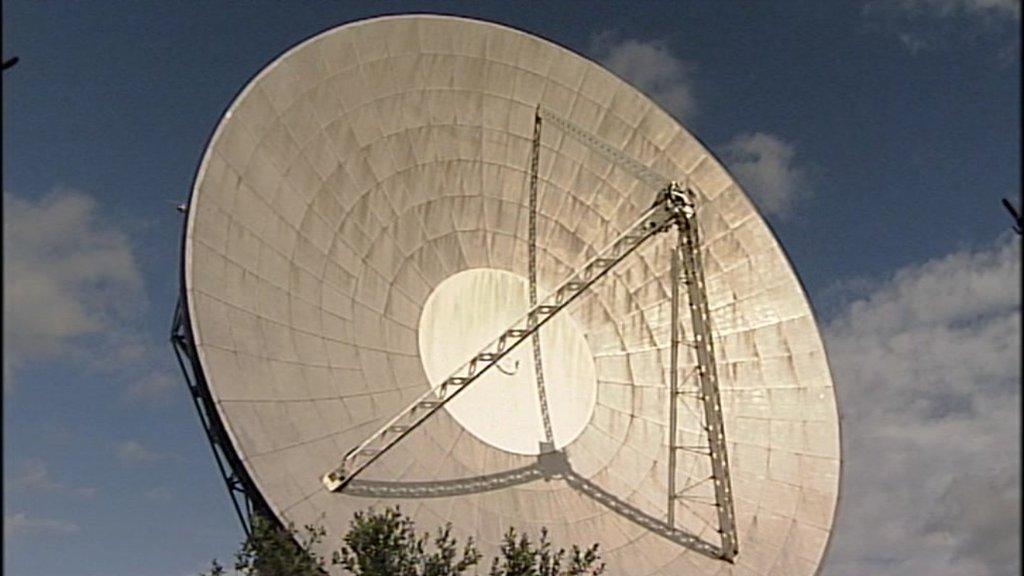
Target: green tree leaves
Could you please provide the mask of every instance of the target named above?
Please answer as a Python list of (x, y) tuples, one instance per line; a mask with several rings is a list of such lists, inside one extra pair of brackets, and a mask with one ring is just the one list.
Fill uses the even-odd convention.
[(428, 534), (416, 535), (414, 522), (395, 508), (387, 508), (382, 512), (357, 512), (345, 537), (342, 549), (334, 554), (333, 563), (341, 566), (355, 576), (459, 576), (477, 564), (481, 556), (474, 546), (473, 539), (469, 539), (459, 555), (457, 542), (451, 535), (451, 524), (439, 529), (433, 539), (433, 550), (428, 551)]
[[(479, 564), (482, 556), (471, 537), (461, 547), (451, 533), (451, 523), (439, 528), (432, 537), (426, 532), (417, 535), (413, 520), (394, 507), (379, 512), (372, 509), (356, 513), (338, 551), (333, 553), (331, 564), (354, 576), (463, 576)], [(327, 572), (326, 561), (311, 548), (322, 543), (326, 533), (322, 527), (306, 526), (301, 536), (290, 525), (286, 530), (257, 516), (253, 518), (251, 534), (235, 557), (235, 570), (245, 576), (324, 576)], [(528, 536), (510, 528), (503, 538), (499, 556), (492, 560), (489, 576), (601, 576), (605, 568), (601, 562), (597, 543), (584, 550), (574, 544), (569, 552), (561, 548), (554, 551), (546, 529), (542, 529), (539, 541), (535, 545)], [(200, 576), (225, 576), (225, 569), (215, 559), (210, 571)]]
[(509, 528), (504, 537), (501, 546), (501, 555), (493, 559), (489, 576), (601, 576), (606, 568), (600, 561), (597, 542), (585, 550), (573, 544), (570, 555), (564, 548), (553, 551), (546, 528), (542, 528), (538, 544), (534, 545), (526, 534), (517, 534), (514, 528)]

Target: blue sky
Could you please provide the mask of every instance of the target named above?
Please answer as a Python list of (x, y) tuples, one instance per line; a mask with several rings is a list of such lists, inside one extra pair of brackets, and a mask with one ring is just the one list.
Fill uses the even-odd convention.
[(720, 156), (746, 185), (788, 251), (816, 307), (830, 353), (844, 422), (845, 477), (837, 530), (824, 574), (1012, 574), (1020, 567), (1020, 242), (998, 200), (1020, 198), (1020, 0), (880, 0), (869, 2), (650, 2), (639, 5), (573, 2), (516, 4), (431, 2), (69, 3), (3, 1), (3, 55), (22, 58), (3, 78), (4, 326), (4, 566), (9, 574), (177, 576), (196, 572), (233, 551), (241, 534), (166, 340), (176, 295), (181, 220), (173, 205), (185, 199), (205, 143), (221, 114), (244, 83), (280, 52), (321, 30), (376, 14), (424, 11), (476, 16), (526, 30), (596, 59), (656, 99)]

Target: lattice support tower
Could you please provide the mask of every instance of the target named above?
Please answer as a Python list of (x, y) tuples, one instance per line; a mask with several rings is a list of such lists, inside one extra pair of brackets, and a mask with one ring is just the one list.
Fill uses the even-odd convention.
[[(537, 305), (537, 248), (538, 188), (542, 122), (541, 109), (539, 105), (535, 112), (534, 130), (531, 151), (529, 187), (529, 229), (528, 233), (529, 267), (529, 305), (532, 307)], [(537, 392), (545, 438), (541, 452), (554, 450), (554, 438), (546, 390), (542, 358), (541, 339), (541, 331), (535, 331), (531, 338)]]
[[(686, 497), (686, 491), (707, 480), (712, 482), (720, 543), (719, 557), (732, 562), (738, 551), (734, 508), (714, 349), (714, 339), (707, 296), (698, 226), (693, 202), (690, 198), (676, 224), (677, 242), (672, 253), (671, 272), (672, 276), (669, 425), (669, 447), (667, 504), (669, 525), (674, 527), (677, 503)], [(690, 344), (695, 351), (697, 363), (694, 373), (697, 377), (699, 390), (697, 397), (701, 404), (703, 416), (702, 428), (707, 437), (707, 447), (680, 445), (678, 437), (678, 411), (680, 399), (685, 393), (681, 387), (679, 354), (682, 343), (680, 320), (680, 286), (686, 286), (693, 340)], [(711, 475), (679, 490), (676, 485), (678, 452), (686, 450), (704, 455), (710, 459)], [(689, 195), (691, 191), (675, 188), (673, 193)]]

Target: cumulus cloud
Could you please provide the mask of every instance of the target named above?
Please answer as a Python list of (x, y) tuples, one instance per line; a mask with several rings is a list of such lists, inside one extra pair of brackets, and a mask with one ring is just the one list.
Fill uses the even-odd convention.
[(797, 201), (810, 195), (807, 171), (795, 162), (796, 153), (795, 146), (772, 134), (758, 132), (739, 134), (722, 147), (723, 159), (733, 174), (760, 209), (767, 215), (784, 217), (790, 214)]
[(166, 486), (157, 486), (147, 491), (145, 495), (147, 499), (160, 502), (169, 502), (173, 500), (173, 492)]
[(28, 534), (54, 533), (74, 533), (79, 531), (78, 525), (67, 520), (59, 519), (51, 519), (30, 517), (24, 512), (4, 515), (4, 537), (9, 537)]
[(172, 360), (166, 345), (151, 338), (138, 325), (148, 306), (142, 277), (130, 238), (118, 223), (104, 214), (101, 206), (90, 194), (73, 190), (58, 190), (38, 198), (28, 198), (4, 191), (4, 318), (4, 391), (9, 391), (20, 367), (57, 358), (70, 364), (126, 380), (125, 400), (151, 402), (167, 400), (172, 389)]
[(147, 447), (138, 440), (129, 439), (115, 442), (112, 447), (114, 453), (118, 460), (124, 463), (145, 463), (181, 459), (176, 454), (161, 452)]
[(864, 23), (867, 27), (896, 38), (903, 47), (913, 55), (938, 50), (950, 45), (950, 38), (966, 31), (973, 37), (981, 34), (995, 39), (1005, 46), (997, 52), (998, 59), (1006, 63), (1019, 61), (1020, 35), (1016, 32), (1020, 22), (1021, 10), (1021, 0), (874, 0), (863, 4)]
[(75, 486), (70, 486), (53, 478), (45, 462), (39, 459), (30, 459), (23, 463), (21, 471), (7, 483), (10, 488), (17, 490), (37, 491), (58, 494), (71, 495), (88, 498), (95, 496), (97, 490), (93, 487)]
[(610, 32), (594, 36), (593, 47), (599, 61), (608, 69), (643, 92), (678, 119), (690, 118), (697, 111), (692, 91), (690, 73), (693, 66), (672, 53), (665, 42), (658, 40), (643, 41), (632, 39), (617, 39)]
[(844, 482), (836, 536), (828, 562), (828, 575), (861, 575), (933, 574), (940, 576), (998, 576), (1020, 572), (1020, 377), (1021, 373), (1020, 246), (1017, 237), (1005, 237), (988, 248), (958, 252), (898, 271), (892, 278), (876, 283), (825, 326), (825, 333), (844, 419)]
[(126, 394), (129, 399), (134, 400), (150, 402), (161, 402), (167, 399), (175, 388), (181, 385), (180, 378), (172, 376), (165, 372), (154, 372), (130, 383), (127, 389)]
[[(619, 39), (612, 33), (606, 32), (593, 37), (593, 47), (599, 61), (607, 68), (646, 94), (679, 119), (686, 120), (695, 114), (697, 106), (693, 93), (691, 72), (695, 66), (673, 53), (665, 42), (658, 40)], [(732, 172), (739, 178), (760, 208), (768, 215), (786, 216), (798, 200), (809, 196), (808, 177), (805, 169), (796, 164), (794, 146), (778, 136), (760, 132), (739, 134), (723, 147), (724, 156)]]
[(9, 377), (18, 365), (36, 359), (52, 356), (63, 351), (75, 340), (111, 329), (124, 314), (121, 307), (142, 304), (142, 279), (134, 258), (128, 237), (99, 216), (97, 202), (88, 194), (63, 189), (36, 200), (27, 199), (7, 192), (3, 193), (4, 217), (4, 312), (3, 327), (5, 347), (4, 372)]
[(916, 54), (930, 47), (928, 42), (909, 32), (902, 32), (898, 34), (899, 42), (912, 54)]
[(896, 11), (907, 13), (916, 16), (926, 16), (949, 17), (957, 15), (998, 17), (1019, 19), (1021, 11), (1021, 0), (875, 0), (865, 4), (864, 11), (868, 14), (879, 12)]
[(1007, 467), (1001, 467), (994, 473), (964, 474), (953, 479), (940, 500), (941, 504), (930, 523), (926, 525), (930, 533), (950, 538), (957, 556), (987, 566), (990, 574), (1011, 574), (1020, 572), (1020, 526), (1018, 514), (1007, 513), (1007, 509), (1019, 511), (1021, 502), (1019, 475), (1011, 473)]

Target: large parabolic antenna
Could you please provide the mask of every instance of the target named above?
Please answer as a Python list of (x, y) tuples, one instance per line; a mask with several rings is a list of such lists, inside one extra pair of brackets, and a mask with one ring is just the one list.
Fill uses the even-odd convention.
[(230, 106), (209, 142), (189, 201), (183, 260), (183, 288), (174, 337), (203, 421), (233, 492), (284, 522), (323, 524), (332, 536), (341, 536), (355, 511), (398, 503), (425, 528), (451, 521), (458, 535), (474, 537), (491, 554), (509, 525), (536, 533), (543, 525), (558, 545), (600, 543), (611, 574), (813, 574), (822, 559), (832, 526), (840, 472), (839, 422), (827, 359), (807, 299), (782, 249), (739, 186), (702, 144), (649, 99), (598, 65), (549, 42), (499, 25), (459, 18), (417, 15), (365, 20), (327, 31), (289, 50), (257, 75)]

